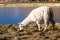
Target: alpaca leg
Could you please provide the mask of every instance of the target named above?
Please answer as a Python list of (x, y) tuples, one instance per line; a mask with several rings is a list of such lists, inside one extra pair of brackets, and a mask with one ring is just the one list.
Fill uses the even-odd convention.
[(45, 22), (45, 26), (44, 31), (46, 30), (49, 24), (50, 23), (46, 20), (43, 22)]
[(38, 27), (38, 28), (40, 32), (40, 26), (39, 21), (36, 21), (36, 23)]
[(51, 19), (50, 21), (51, 23), (53, 28), (51, 29), (54, 29), (55, 23), (54, 19)]

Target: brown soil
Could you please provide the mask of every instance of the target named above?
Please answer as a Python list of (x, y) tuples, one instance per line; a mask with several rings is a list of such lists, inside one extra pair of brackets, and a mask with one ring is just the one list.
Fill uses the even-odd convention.
[[(38, 30), (35, 24), (31, 24), (27, 27), (23, 28), (25, 29), (21, 31), (19, 31), (18, 25), (14, 25), (8, 24), (9, 25), (0, 24), (0, 40), (60, 40), (60, 25), (59, 27), (60, 23), (59, 25), (55, 25), (54, 31), (53, 29), (52, 31), (52, 26), (50, 25), (47, 29), (46, 31), (41, 31), (43, 30), (39, 31)], [(42, 28), (44, 28), (44, 24), (42, 24)]]

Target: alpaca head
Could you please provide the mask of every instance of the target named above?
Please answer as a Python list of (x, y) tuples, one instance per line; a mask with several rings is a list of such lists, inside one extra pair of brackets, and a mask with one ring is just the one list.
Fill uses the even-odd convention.
[(23, 30), (23, 24), (20, 23), (22, 22), (18, 23), (19, 25), (19, 29), (22, 30)]
[(20, 24), (19, 25), (20, 30), (23, 30), (23, 26), (24, 25)]

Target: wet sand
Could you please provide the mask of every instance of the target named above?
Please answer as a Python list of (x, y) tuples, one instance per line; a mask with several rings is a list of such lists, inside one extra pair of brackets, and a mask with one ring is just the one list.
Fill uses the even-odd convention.
[[(18, 25), (14, 25), (10, 24), (6, 25), (7, 24), (0, 24), (0, 40), (60, 40), (60, 24), (56, 24), (54, 30), (52, 30), (52, 25), (50, 24), (46, 31), (42, 31), (42, 30), (41, 28), (41, 31), (38, 31), (36, 24), (31, 24), (24, 28), (24, 30), (20, 31), (19, 30)], [(42, 26), (43, 29), (44, 28), (44, 24), (40, 25)]]

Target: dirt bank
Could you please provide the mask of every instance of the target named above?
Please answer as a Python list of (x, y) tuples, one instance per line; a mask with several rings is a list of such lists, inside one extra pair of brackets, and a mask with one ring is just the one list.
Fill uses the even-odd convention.
[[(14, 25), (8, 24), (9, 25), (0, 24), (0, 40), (60, 40), (60, 24), (55, 25), (55, 29), (54, 30), (50, 29), (53, 27), (51, 25), (48, 27), (46, 31), (38, 31), (38, 30), (35, 24), (31, 24), (27, 27), (25, 27), (23, 31), (19, 31), (18, 25)], [(43, 27), (41, 28), (44, 28), (44, 24), (40, 25)]]
[(43, 6), (43, 5), (55, 7), (56, 6), (60, 6), (60, 3), (14, 3), (16, 4), (12, 3), (2, 3), (1, 5), (0, 3), (0, 7), (34, 7)]

